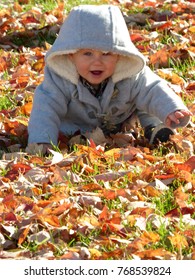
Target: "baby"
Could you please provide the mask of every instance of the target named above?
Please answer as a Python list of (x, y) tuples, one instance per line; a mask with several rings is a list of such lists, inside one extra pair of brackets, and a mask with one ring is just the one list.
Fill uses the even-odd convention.
[(78, 131), (82, 133), (89, 132), (99, 127), (106, 133), (113, 133), (120, 132), (124, 123), (136, 113), (150, 143), (155, 143), (159, 140), (163, 142), (167, 141), (175, 128), (186, 126), (190, 119), (191, 113), (178, 95), (173, 92), (168, 83), (153, 72), (146, 65), (145, 57), (140, 53), (131, 41), (129, 33), (122, 14), (117, 6), (107, 5), (82, 5), (72, 9), (62, 26), (59, 35), (51, 48), (46, 55), (45, 60), (46, 64), (43, 82), (38, 86), (35, 92), (33, 107), (29, 122), (28, 131), (29, 135), (28, 143), (42, 144), (46, 150), (52, 144), (57, 145), (59, 132), (67, 135), (71, 135)]

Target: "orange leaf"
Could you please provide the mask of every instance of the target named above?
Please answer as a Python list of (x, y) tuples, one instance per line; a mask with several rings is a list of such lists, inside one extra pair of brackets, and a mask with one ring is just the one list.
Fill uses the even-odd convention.
[(0, 72), (2, 72), (6, 70), (7, 69), (7, 65), (5, 57), (0, 57)]
[(32, 68), (36, 71), (39, 72), (41, 72), (44, 68), (45, 63), (44, 62), (44, 57), (40, 58), (37, 62), (34, 63)]
[(12, 194), (8, 194), (10, 195), (5, 196), (2, 201), (3, 204), (6, 205), (7, 208), (10, 209), (15, 209), (17, 207), (18, 203), (14, 197), (14, 195)]
[(174, 196), (178, 205), (181, 207), (185, 207), (187, 203), (189, 196), (189, 194), (184, 192), (182, 189), (182, 187), (180, 187), (174, 191)]
[(186, 237), (179, 233), (175, 233), (177, 234), (174, 234), (174, 236), (169, 236), (168, 238), (171, 242), (173, 245), (174, 246), (178, 249), (181, 249), (185, 247), (188, 247), (188, 243), (186, 239)]
[(30, 228), (30, 226), (26, 227), (20, 235), (18, 241), (18, 245), (21, 245), (25, 240), (29, 232)]
[(150, 232), (144, 231), (142, 235), (140, 237), (140, 242), (145, 245), (149, 243), (155, 243), (159, 241), (160, 239), (160, 238), (158, 234), (154, 232)]
[(30, 103), (26, 103), (25, 105), (21, 106), (21, 111), (24, 115), (29, 116), (30, 116), (30, 115), (32, 108), (32, 102), (28, 102)]
[(158, 248), (160, 249), (154, 249), (154, 250), (152, 249), (146, 250), (139, 252), (135, 252), (134, 254), (138, 256), (143, 260), (154, 260), (167, 259), (171, 259), (172, 256), (173, 258), (173, 254), (172, 254), (164, 249), (162, 248)]
[(151, 64), (156, 66), (157, 67), (167, 67), (169, 62), (169, 53), (168, 53), (166, 48), (164, 48), (160, 50), (150, 56), (150, 62)]
[(45, 221), (43, 222), (46, 222), (51, 225), (55, 227), (60, 227), (61, 225), (59, 220), (56, 216), (52, 215), (47, 215), (49, 216), (45, 216), (41, 218)]
[(130, 35), (132, 42), (135, 42), (133, 43), (140, 41), (141, 41), (145, 38), (143, 36), (137, 33), (134, 33)]
[(37, 206), (43, 208), (49, 205), (50, 203), (51, 205), (51, 201), (47, 200), (40, 200), (37, 202)]
[(187, 171), (183, 170), (181, 170), (178, 174), (178, 176), (177, 177), (181, 179), (186, 181), (187, 182), (192, 182), (192, 174)]
[(104, 206), (103, 210), (102, 211), (99, 216), (99, 221), (103, 221), (108, 220), (110, 216), (110, 212), (107, 206)]
[(117, 194), (115, 190), (104, 190), (103, 192), (103, 196), (107, 199), (111, 199), (112, 200), (116, 198), (117, 196)]
[(162, 193), (153, 187), (149, 185), (147, 186), (142, 189), (142, 193), (147, 195), (148, 196), (153, 197), (158, 196), (162, 195), (160, 194)]
[(63, 204), (59, 206), (51, 212), (53, 213), (51, 214), (59, 216), (61, 214), (65, 212), (65, 210), (66, 210), (71, 207), (71, 204)]
[(165, 21), (167, 22), (163, 24), (158, 27), (155, 28), (158, 30), (162, 30), (167, 29), (171, 27), (172, 27), (172, 22), (170, 21)]
[(148, 216), (155, 211), (153, 210), (155, 209), (149, 208), (144, 208), (138, 207), (134, 209), (131, 211), (131, 212), (130, 216), (135, 214), (139, 215), (143, 217), (147, 217)]
[(183, 170), (185, 171), (192, 172), (195, 168), (195, 156), (190, 157), (185, 163), (182, 164), (178, 163), (175, 164), (175, 165), (179, 170)]
[(80, 187), (79, 190), (87, 191), (91, 191), (100, 190), (102, 189), (102, 186), (98, 184), (94, 183), (90, 183), (86, 185)]

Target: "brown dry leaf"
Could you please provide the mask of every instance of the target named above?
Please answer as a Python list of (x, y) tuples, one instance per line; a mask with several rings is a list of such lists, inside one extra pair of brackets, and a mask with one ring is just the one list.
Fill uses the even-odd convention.
[(154, 212), (154, 209), (146, 207), (142, 208), (143, 207), (138, 207), (134, 209), (131, 211), (131, 212), (130, 216), (127, 218), (131, 218), (132, 215), (137, 215), (137, 216), (139, 215), (146, 218), (147, 217)]
[(48, 241), (52, 238), (51, 237), (48, 231), (44, 230), (40, 231), (37, 233), (32, 234), (28, 236), (28, 240), (29, 242), (33, 242), (33, 241), (37, 243), (35, 244), (40, 244), (44, 242)]
[(157, 51), (156, 53), (151, 55), (150, 58), (150, 64), (154, 66), (155, 68), (166, 67), (164, 68), (168, 67), (169, 61), (169, 54), (166, 47), (162, 48), (162, 49)]
[(39, 59), (33, 64), (32, 69), (40, 73), (41, 71), (42, 73), (45, 65), (44, 57), (43, 57)]
[(93, 229), (97, 227), (100, 227), (100, 223), (97, 218), (93, 215), (84, 214), (79, 220), (79, 224), (80, 222), (83, 226), (87, 226), (89, 229)]
[(90, 207), (94, 207), (98, 209), (102, 209), (103, 207), (102, 201), (101, 201), (100, 197), (93, 195), (94, 196), (90, 195), (82, 195), (78, 198), (80, 199), (78, 200), (80, 204), (84, 207), (88, 208)]
[(90, 183), (83, 186), (81, 186), (80, 185), (79, 190), (88, 191), (94, 191), (101, 190), (104, 188), (100, 185), (95, 183)]
[(65, 204), (60, 205), (56, 208), (53, 210), (52, 209), (52, 214), (56, 216), (58, 216), (62, 214), (68, 209), (72, 206), (71, 205), (70, 203), (63, 203)]
[(181, 213), (183, 215), (191, 214), (190, 215), (194, 214), (194, 208), (189, 207), (185, 206), (184, 207), (176, 208), (173, 209), (166, 213), (166, 217), (171, 217), (171, 218), (175, 217), (173, 218), (181, 217)]
[(169, 81), (174, 84), (184, 86), (186, 85), (186, 83), (184, 79), (176, 74), (176, 73), (173, 72), (173, 69), (158, 69), (157, 74), (158, 72), (159, 77), (160, 76), (164, 79)]
[(114, 144), (118, 146), (116, 147), (125, 147), (131, 143), (135, 140), (134, 136), (130, 133), (116, 133), (118, 134), (111, 135), (111, 137), (113, 141)]
[(40, 200), (42, 199), (38, 200), (38, 202), (36, 204), (37, 206), (43, 208), (51, 204), (51, 201), (49, 200)]
[(49, 177), (50, 177), (52, 173), (50, 172), (45, 172), (43, 169), (36, 167), (32, 169), (31, 169), (25, 173), (24, 177), (29, 181), (32, 183), (38, 183), (42, 184), (50, 182), (49, 181)]
[(98, 182), (98, 180), (106, 182), (107, 181), (114, 181), (121, 177), (124, 177), (122, 176), (127, 175), (127, 177), (129, 173), (131, 178), (131, 171), (127, 171), (129, 170), (125, 171), (120, 171), (122, 172), (112, 171), (108, 172), (99, 174), (94, 176), (94, 177)]
[(134, 33), (130, 34), (131, 39), (133, 43), (135, 43), (139, 41), (143, 41), (145, 39), (143, 35), (138, 33)]
[(15, 214), (11, 212), (9, 213), (3, 213), (2, 217), (3, 215), (3, 220), (10, 222), (16, 222), (17, 220), (17, 218)]
[(170, 260), (175, 259), (175, 258), (174, 254), (171, 253), (162, 248), (158, 248), (160, 249), (150, 249), (138, 252), (134, 252), (135, 255), (140, 257), (143, 260)]
[(182, 187), (177, 188), (174, 192), (174, 197), (176, 201), (179, 206), (179, 207), (183, 208), (181, 207), (186, 207), (188, 203), (189, 195), (188, 193), (185, 193)]
[(82, 168), (81, 173), (92, 174), (96, 173), (95, 172), (95, 169), (89, 165), (83, 162), (83, 159), (80, 159), (79, 162), (79, 164)]
[(6, 71), (7, 67), (6, 58), (1, 56), (0, 59), (0, 72), (2, 72)]
[(183, 135), (176, 134), (171, 136), (171, 141), (173, 141), (174, 142), (177, 149), (177, 150), (186, 154), (186, 156), (190, 157), (194, 154), (193, 139), (193, 135), (191, 135), (191, 131), (189, 134), (186, 130), (185, 134), (185, 138)]
[(141, 191), (143, 194), (149, 197), (159, 197), (161, 194), (162, 193), (153, 187), (149, 185), (147, 186), (145, 186)]
[(41, 220), (45, 223), (47, 223), (52, 226), (55, 227), (60, 227), (61, 225), (59, 220), (57, 216), (53, 215), (48, 215), (44, 216), (40, 216)]
[(91, 132), (89, 132), (85, 133), (85, 137), (91, 140), (94, 140), (92, 141), (96, 144), (94, 145), (104, 145), (107, 141), (107, 140), (104, 135), (103, 131), (98, 127), (96, 129)]
[(59, 258), (62, 260), (81, 260), (81, 259), (78, 253), (76, 252), (68, 252), (66, 253)]
[(107, 157), (114, 158), (116, 160), (121, 160), (126, 161), (131, 160), (138, 154), (142, 154), (141, 150), (138, 148), (133, 147), (129, 147), (127, 148), (116, 148), (106, 151), (105, 154)]
[(150, 243), (154, 243), (154, 244), (160, 240), (160, 238), (159, 234), (154, 232), (144, 231), (142, 235), (140, 237), (140, 241), (142, 244), (143, 245), (149, 244)]
[(98, 221), (107, 221), (110, 217), (110, 212), (107, 206), (104, 206), (103, 210), (102, 211), (99, 215), (98, 219), (100, 220)]

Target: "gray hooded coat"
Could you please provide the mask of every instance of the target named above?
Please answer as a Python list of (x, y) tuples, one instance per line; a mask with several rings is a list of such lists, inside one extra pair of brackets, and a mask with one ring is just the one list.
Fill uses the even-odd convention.
[[(182, 101), (170, 88), (165, 81), (153, 73), (146, 65), (145, 58), (136, 48), (130, 39), (129, 33), (122, 15), (118, 7), (109, 5), (92, 6), (88, 5), (82, 5), (72, 9), (72, 10), (62, 26), (58, 37), (51, 48), (46, 55), (45, 62), (45, 66), (44, 81), (36, 88), (33, 106), (28, 127), (29, 137), (28, 143), (50, 143), (57, 144), (59, 131), (69, 135), (78, 130), (82, 132), (90, 131), (98, 127), (112, 131), (118, 124), (122, 123), (132, 115), (135, 110), (145, 111), (152, 116), (147, 119), (145, 114), (140, 117), (140, 121), (143, 126), (150, 124), (151, 120), (154, 122), (164, 122), (169, 114), (177, 110), (186, 109)], [(120, 55), (113, 75), (109, 79), (105, 89), (102, 95), (99, 99), (95, 98), (85, 86), (81, 82), (75, 67), (67, 55), (84, 48), (116, 53)], [(189, 117), (184, 117), (180, 126), (184, 126), (189, 122)]]

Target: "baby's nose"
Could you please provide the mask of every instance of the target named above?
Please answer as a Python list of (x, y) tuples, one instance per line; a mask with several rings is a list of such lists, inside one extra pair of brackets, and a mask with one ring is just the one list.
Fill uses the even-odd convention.
[(102, 62), (102, 57), (100, 56), (95, 56), (94, 59), (94, 63), (97, 64), (102, 64), (103, 60)]

